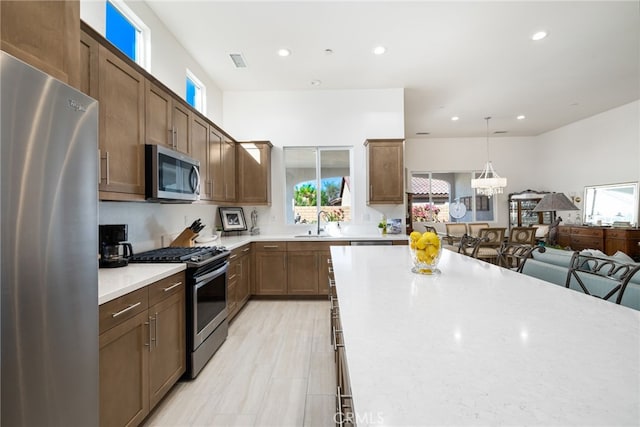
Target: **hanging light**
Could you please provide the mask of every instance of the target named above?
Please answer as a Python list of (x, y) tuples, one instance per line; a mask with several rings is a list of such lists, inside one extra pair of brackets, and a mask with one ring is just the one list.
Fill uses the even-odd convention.
[(493, 196), (493, 195), (502, 193), (507, 184), (507, 179), (499, 176), (494, 170), (491, 162), (489, 159), (489, 121), (492, 117), (485, 117), (487, 124), (486, 144), (487, 152), (487, 160), (484, 169), (478, 178), (471, 180), (471, 187), (475, 189), (478, 195)]

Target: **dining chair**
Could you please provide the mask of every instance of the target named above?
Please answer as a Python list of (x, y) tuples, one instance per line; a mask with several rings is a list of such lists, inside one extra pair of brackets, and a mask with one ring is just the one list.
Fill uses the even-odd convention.
[(465, 233), (461, 238), (458, 244), (458, 253), (472, 257), (477, 259), (477, 254), (480, 244), (487, 239), (485, 239), (478, 237), (474, 237)]
[(467, 233), (467, 227), (466, 223), (445, 223), (446, 234), (444, 238), (443, 247), (453, 251), (457, 251), (462, 237)]
[(620, 304), (628, 284), (631, 279), (640, 269), (640, 264), (633, 263), (629, 264), (617, 262), (613, 259), (586, 255), (576, 252), (572, 257), (565, 287), (584, 292), (585, 294)]
[(498, 251), (503, 243), (506, 230), (506, 227), (487, 227), (479, 230), (478, 238), (483, 239), (478, 248), (476, 258), (495, 264), (497, 264), (498, 256)]
[(547, 249), (543, 246), (535, 246), (527, 244), (508, 242), (502, 245), (498, 253), (498, 265), (515, 271), (521, 273), (527, 259), (531, 258), (533, 252), (536, 250), (543, 254)]
[(479, 230), (484, 228), (488, 228), (490, 224), (486, 223), (468, 223), (467, 225), (469, 234), (474, 237), (477, 237), (479, 234)]
[(508, 241), (510, 243), (517, 243), (524, 244), (535, 245), (536, 241), (536, 227), (512, 227), (509, 232)]

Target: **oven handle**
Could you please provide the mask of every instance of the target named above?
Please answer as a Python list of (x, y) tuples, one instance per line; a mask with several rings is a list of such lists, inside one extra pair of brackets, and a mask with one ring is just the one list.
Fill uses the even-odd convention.
[(201, 283), (207, 281), (212, 278), (216, 277), (223, 273), (225, 271), (226, 271), (229, 264), (229, 262), (225, 261), (223, 265), (219, 268), (209, 273), (199, 276), (194, 277), (196, 284), (196, 289), (198, 289), (205, 285), (207, 283)]

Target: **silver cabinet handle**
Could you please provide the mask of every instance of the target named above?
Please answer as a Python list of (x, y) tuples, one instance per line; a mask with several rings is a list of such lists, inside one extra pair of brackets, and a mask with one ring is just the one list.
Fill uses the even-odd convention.
[(234, 274), (228, 277), (228, 279), (229, 281), (235, 278), (236, 276), (236, 274)]
[[(152, 347), (151, 343), (154, 342), (154, 347), (157, 347), (156, 338), (155, 336), (157, 331), (157, 327), (155, 323), (156, 322), (156, 318), (151, 316), (149, 316), (149, 339), (150, 343), (149, 347), (151, 352), (152, 348)], [(154, 322), (154, 331), (152, 335), (151, 326), (151, 322)]]
[(105, 169), (106, 167), (106, 184), (109, 185), (110, 183), (110, 158), (108, 150), (106, 153), (105, 151), (106, 157), (106, 164)]
[(277, 245), (263, 245), (263, 248), (267, 249), (268, 248), (276, 248), (276, 249), (280, 247)]
[(157, 349), (159, 342), (158, 329), (159, 317), (157, 312), (155, 312), (154, 334), (155, 338), (155, 346)]
[(247, 252), (250, 251), (250, 248), (247, 248), (243, 249), (243, 252)]
[(164, 292), (167, 292), (183, 284), (182, 283), (181, 281), (180, 281), (168, 287), (163, 289)]
[(151, 330), (150, 321), (143, 323), (148, 326), (148, 342), (144, 344), (144, 345), (149, 347), (149, 351), (151, 351), (151, 339), (152, 341), (151, 334)]
[(234, 254), (230, 255), (229, 259), (233, 259), (237, 257), (237, 254)]
[(141, 305), (141, 302), (137, 302), (137, 303), (130, 305), (126, 308), (122, 310), (112, 314), (113, 319), (114, 318), (119, 316), (131, 310), (140, 305)]

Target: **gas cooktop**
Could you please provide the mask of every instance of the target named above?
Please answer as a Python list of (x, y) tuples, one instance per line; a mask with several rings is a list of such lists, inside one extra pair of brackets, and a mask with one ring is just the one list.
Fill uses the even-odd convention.
[(135, 254), (129, 258), (129, 263), (191, 263), (198, 264), (210, 262), (225, 258), (231, 253), (223, 247), (209, 246), (207, 247), (169, 247), (152, 250)]

